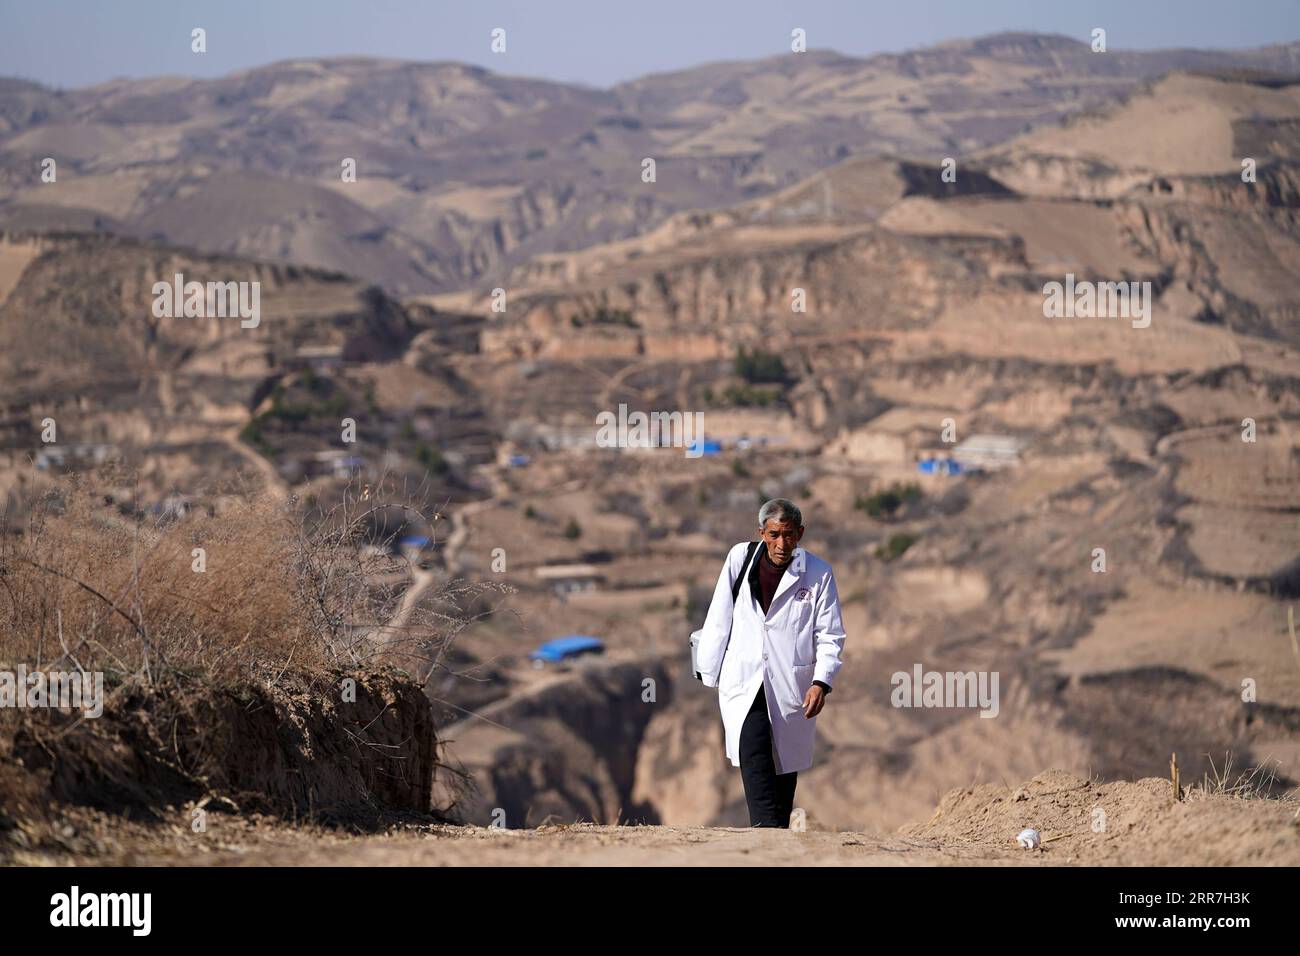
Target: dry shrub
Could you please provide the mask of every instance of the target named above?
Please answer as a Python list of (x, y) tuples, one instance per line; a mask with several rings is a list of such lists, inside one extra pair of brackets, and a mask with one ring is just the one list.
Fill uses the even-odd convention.
[[(24, 526), (0, 528), (0, 671), (25, 664), (29, 670), (103, 672), (104, 720), (85, 719), (75, 710), (0, 708), (0, 836), (19, 819), (41, 818), (52, 799), (140, 809), (237, 787), (260, 792), (279, 809), (332, 800), (341, 807), (405, 807), (430, 799), (426, 776), (443, 764), (425, 688), (463, 629), (484, 613), (483, 595), (510, 591), (503, 586), (449, 581), (395, 553), (394, 539), (415, 523), (434, 528), (418, 495), (395, 491), (384, 499), (352, 486), (337, 490), (325, 508), (245, 490), (213, 496), (208, 506), (155, 514), (140, 509), (138, 487), (98, 476), (64, 480), (32, 505)], [(450, 765), (441, 784), (456, 803), (472, 784), (464, 770)], [(296, 767), (290, 780), (263, 786), (256, 778), (269, 767)], [(339, 701), (343, 678), (356, 679), (356, 700)]]
[(182, 516), (146, 514), (90, 491), (88, 479), (71, 479), (44, 496), (34, 507), (24, 530), (0, 538), (0, 660), (39, 668), (103, 670), (109, 683), (179, 674), (221, 679), (243, 676), (272, 681), (288, 667), (308, 671), (386, 662), (407, 668), (423, 680), (435, 669), (468, 619), (460, 610), (466, 594), (491, 590), (491, 586), (439, 583), (387, 550), (391, 540), (375, 536), (375, 515), (386, 509), (420, 514), (420, 507), (411, 501), (379, 502), (348, 487), (329, 509), (306, 509), (252, 492), (225, 498), (219, 510), (195, 509)]
[[(295, 658), (308, 667), (325, 659), (311, 640), (295, 595), (292, 544), (284, 516), (268, 500), (236, 500), (215, 517), (201, 510), (177, 521), (122, 514), (93, 497), (83, 481), (73, 480), (38, 503), (23, 534), (7, 540), (0, 558), (0, 600), (10, 604), (0, 619), (5, 657), (55, 669), (77, 667), (123, 677), (138, 675), (150, 679), (172, 670), (226, 677), (241, 664), (286, 662)], [(194, 551), (201, 548), (203, 565)]]

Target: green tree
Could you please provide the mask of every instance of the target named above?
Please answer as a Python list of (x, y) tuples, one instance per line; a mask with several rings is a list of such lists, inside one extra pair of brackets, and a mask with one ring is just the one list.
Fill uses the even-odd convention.
[(916, 483), (896, 484), (866, 497), (858, 496), (853, 506), (873, 518), (892, 518), (903, 505), (921, 499), (921, 488)]
[(782, 357), (778, 354), (759, 349), (747, 350), (742, 346), (738, 348), (735, 363), (735, 372), (749, 384), (784, 384), (787, 380), (787, 372)]
[(887, 562), (895, 560), (908, 550), (918, 540), (915, 536), (904, 533), (893, 534), (886, 542), (878, 546), (875, 553), (876, 557)]

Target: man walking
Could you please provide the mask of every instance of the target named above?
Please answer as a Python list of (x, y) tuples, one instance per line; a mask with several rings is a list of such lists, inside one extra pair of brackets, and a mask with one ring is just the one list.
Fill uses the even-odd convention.
[(829, 563), (797, 546), (805, 531), (799, 507), (785, 498), (764, 502), (758, 514), (760, 541), (734, 545), (720, 574), (697, 648), (698, 673), (705, 686), (718, 687), (727, 758), (741, 770), (751, 826), (788, 828), (798, 771), (811, 767), (816, 719), (841, 665), (840, 656), (845, 638), (835, 580)]

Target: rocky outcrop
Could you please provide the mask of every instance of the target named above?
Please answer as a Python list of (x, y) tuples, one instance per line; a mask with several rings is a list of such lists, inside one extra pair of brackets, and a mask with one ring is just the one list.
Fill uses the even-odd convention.
[[(394, 812), (428, 812), (438, 744), (430, 706), (420, 687), (392, 672), (311, 677), (290, 674), (275, 686), (256, 683), (209, 687), (178, 681), (109, 693), (103, 717), (91, 721), (53, 711), (9, 713), (8, 733), (0, 732), (0, 815), (18, 819), (40, 814), (48, 801), (89, 806), (112, 812), (159, 817), (168, 809), (209, 798), (226, 807), (298, 818), (349, 819)], [(342, 680), (355, 678), (355, 702), (344, 697)]]

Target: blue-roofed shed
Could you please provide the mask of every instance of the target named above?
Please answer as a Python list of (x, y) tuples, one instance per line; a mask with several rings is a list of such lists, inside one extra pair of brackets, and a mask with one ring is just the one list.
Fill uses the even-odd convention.
[(604, 653), (604, 644), (599, 638), (583, 635), (569, 635), (544, 642), (528, 656), (533, 660), (547, 662), (559, 662), (589, 653)]

